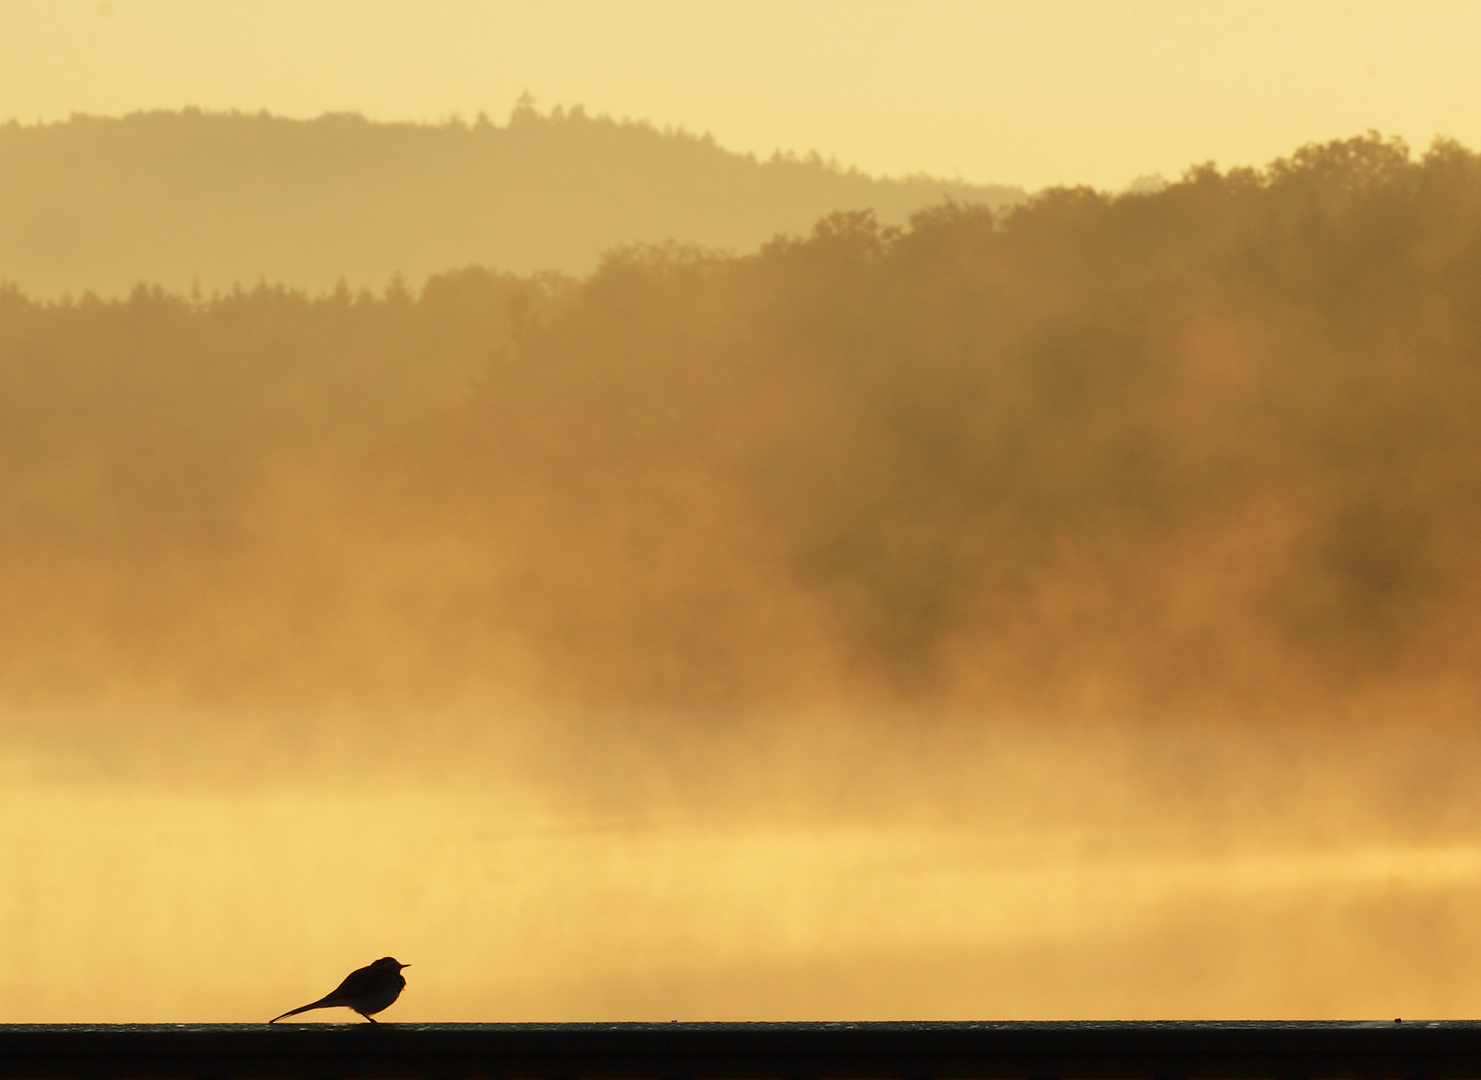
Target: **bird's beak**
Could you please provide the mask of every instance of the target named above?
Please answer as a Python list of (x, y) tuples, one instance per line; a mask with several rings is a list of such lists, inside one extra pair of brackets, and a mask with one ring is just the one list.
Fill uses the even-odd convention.
[(404, 969), (410, 966), (412, 966), (408, 964), (400, 964), (398, 965), (399, 969)]

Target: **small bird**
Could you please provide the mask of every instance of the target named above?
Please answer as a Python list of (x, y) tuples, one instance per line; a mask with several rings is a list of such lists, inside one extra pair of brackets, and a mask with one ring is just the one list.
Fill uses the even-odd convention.
[(334, 1007), (349, 1007), (372, 1023), (376, 1023), (372, 1015), (385, 1009), (396, 1001), (406, 984), (400, 970), (409, 967), (390, 957), (384, 957), (371, 964), (351, 972), (333, 992), (318, 1000), (275, 1017), (270, 1023), (311, 1010)]

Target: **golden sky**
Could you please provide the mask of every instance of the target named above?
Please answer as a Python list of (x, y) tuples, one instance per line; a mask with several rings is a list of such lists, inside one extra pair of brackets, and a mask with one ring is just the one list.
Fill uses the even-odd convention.
[(558, 104), (713, 133), (724, 147), (768, 155), (775, 149), (812, 150), (875, 173), (917, 172), (1031, 186), (1079, 182), (1114, 189), (1147, 172), (1177, 176), (1189, 163), (1260, 164), (1306, 141), (1345, 137), (1373, 127), (1423, 148), (1437, 132), (1481, 145), (1481, 97), (1474, 89), (1481, 44), (1481, 4), (1418, 0), (1175, 2), (1165, 0), (905, 3), (862, 0), (749, 0), (745, 3), (404, 0), (5, 0), (0, 6), (0, 119), (58, 119), (75, 112), (118, 114), (141, 108), (265, 109), (299, 118), (348, 109), (379, 119), (436, 119), (486, 110), (499, 121), (525, 89), (544, 107)]

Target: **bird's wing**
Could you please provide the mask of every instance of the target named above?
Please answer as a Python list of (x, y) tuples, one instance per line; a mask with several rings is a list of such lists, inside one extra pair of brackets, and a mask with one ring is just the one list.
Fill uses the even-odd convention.
[(339, 997), (349, 999), (363, 995), (368, 989), (376, 985), (379, 980), (379, 973), (372, 965), (353, 970), (327, 998)]

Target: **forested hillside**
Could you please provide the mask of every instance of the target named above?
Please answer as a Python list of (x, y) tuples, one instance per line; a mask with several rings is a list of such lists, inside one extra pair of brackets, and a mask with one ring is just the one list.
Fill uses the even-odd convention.
[(1481, 159), (1443, 142), (1415, 161), (1401, 145), (1372, 136), (1303, 149), (1261, 171), (1197, 169), (1161, 192), (1114, 197), (1088, 190), (1053, 190), (1001, 215), (979, 206), (939, 206), (897, 230), (864, 213), (835, 215), (741, 257), (676, 246), (621, 249), (582, 281), (465, 271), (434, 278), (422, 291), (318, 297), (265, 288), (203, 301), (144, 289), (122, 302), (37, 303), (12, 290), (0, 297), (0, 681), (11, 698), (482, 700), (511, 694), (571, 702), (713, 708), (850, 701), (923, 703), (961, 713), (1214, 711), (1271, 717), (1401, 707), (1427, 717), (1469, 707), (1481, 661), (1481, 305)]
[(876, 179), (816, 160), (775, 157), (765, 162), (724, 150), (707, 138), (558, 109), (543, 115), (526, 100), (502, 127), (485, 118), (434, 125), (372, 123), (353, 113), (300, 121), (267, 115), (157, 112), (114, 118), (75, 117), (65, 123), (0, 126), (0, 277), (35, 295), (124, 294), (137, 283), (210, 293), (267, 280), (326, 292), (343, 278), (352, 287), (381, 287), (397, 272), (418, 286), (431, 274), (474, 263), (516, 272), (590, 272), (602, 252), (616, 245), (673, 240), (747, 252), (777, 233), (804, 230), (820, 216), (838, 210), (873, 209), (883, 221), (902, 223), (910, 213), (947, 199), (999, 207), (1022, 198), (1022, 191), (921, 178)]

